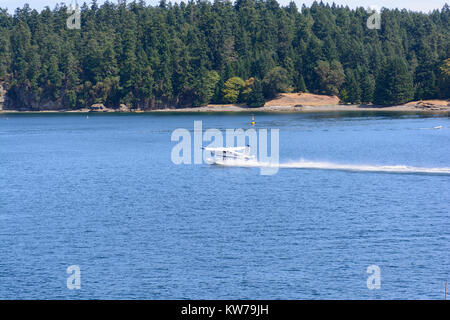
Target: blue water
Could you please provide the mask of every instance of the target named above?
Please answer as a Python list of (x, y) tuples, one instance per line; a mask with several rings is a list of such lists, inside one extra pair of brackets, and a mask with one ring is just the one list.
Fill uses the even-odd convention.
[[(450, 174), (359, 172), (350, 170), (281, 168), (276, 175), (262, 176), (258, 168), (222, 167), (207, 165), (174, 165), (169, 157), (175, 143), (170, 141), (172, 131), (177, 128), (193, 129), (193, 120), (202, 120), (204, 129), (249, 128), (249, 114), (93, 114), (87, 119), (82, 114), (50, 114), (36, 115), (2, 114), (0, 118), (0, 299), (56, 299), (135, 299), (443, 299), (445, 281), (450, 279)], [(450, 117), (405, 114), (364, 113), (256, 114), (256, 128), (280, 128), (280, 163), (305, 161), (354, 165), (450, 168)], [(67, 268), (77, 264), (81, 270), (81, 290), (70, 290), (66, 288)], [(376, 264), (381, 268), (381, 289), (367, 289), (367, 266)]]

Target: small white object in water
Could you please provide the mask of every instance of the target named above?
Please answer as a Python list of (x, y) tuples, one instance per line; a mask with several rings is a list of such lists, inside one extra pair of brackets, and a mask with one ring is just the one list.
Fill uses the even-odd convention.
[(433, 127), (433, 129), (440, 129), (443, 127), (441, 126), (437, 126)]

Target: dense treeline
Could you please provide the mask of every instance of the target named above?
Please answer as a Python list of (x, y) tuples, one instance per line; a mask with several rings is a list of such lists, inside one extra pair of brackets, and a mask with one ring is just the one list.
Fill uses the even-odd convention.
[(449, 98), (450, 60), (450, 17), (448, 4), (428, 14), (399, 10), (382, 9), (380, 30), (367, 28), (366, 22), (370, 14), (363, 7), (352, 11), (347, 7), (317, 3), (300, 9), (293, 3), (283, 8), (274, 0), (201, 1), (173, 4), (163, 1), (157, 6), (147, 6), (144, 1), (108, 3), (98, 6), (96, 1), (81, 6), (81, 30), (69, 30), (65, 24), (69, 15), (65, 6), (58, 6), (53, 10), (47, 8), (40, 13), (26, 5), (12, 15), (0, 8), (0, 81), (4, 82), (10, 107), (24, 107), (79, 108), (101, 102), (110, 107), (118, 107), (122, 104), (135, 108), (156, 108), (168, 106), (198, 106), (210, 103), (226, 103), (245, 102), (252, 106), (259, 106), (278, 93), (297, 91), (338, 95), (343, 102), (386, 104), (402, 103), (414, 99)]

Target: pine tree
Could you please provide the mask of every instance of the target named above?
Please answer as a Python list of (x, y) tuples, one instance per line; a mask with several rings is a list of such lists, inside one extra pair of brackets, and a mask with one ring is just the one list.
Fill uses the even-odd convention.
[[(81, 30), (70, 30), (66, 28), (67, 11), (64, 5), (38, 12), (25, 5), (12, 13), (0, 8), (0, 80), (5, 83), (12, 105), (27, 107), (44, 102), (66, 108), (86, 107), (93, 103), (103, 103), (111, 107), (118, 107), (123, 103), (136, 108), (148, 108), (202, 105), (211, 102), (248, 101), (251, 86), (245, 83), (242, 91), (225, 88), (225, 82), (234, 77), (245, 79), (258, 78), (266, 97), (293, 90), (316, 93), (339, 94), (342, 101), (370, 103), (399, 103), (412, 99), (411, 92), (416, 99), (450, 98), (448, 76), (444, 71), (449, 50), (450, 30), (448, 26), (450, 11), (448, 5), (429, 13), (383, 9), (382, 31), (368, 30), (366, 26), (367, 13), (363, 8), (354, 9), (317, 2), (308, 7), (304, 5), (300, 10), (292, 3), (285, 7), (273, 0), (207, 1), (172, 3), (163, 0), (159, 5), (147, 6), (143, 0), (128, 4), (124, 1), (82, 4)], [(219, 79), (211, 74), (212, 70), (216, 71)], [(403, 63), (393, 63), (394, 59), (400, 59)]]
[(308, 92), (304, 79), (302, 75), (300, 75), (298, 83), (297, 91), (302, 92)]
[(419, 100), (424, 99), (431, 99), (435, 95), (437, 86), (436, 81), (436, 76), (435, 72), (438, 72), (437, 62), (437, 58), (428, 45), (421, 40), (419, 47), (419, 52), (418, 63), (417, 67), (414, 71), (415, 91), (415, 99)]
[(361, 101), (361, 88), (358, 79), (354, 70), (348, 68), (346, 76), (346, 81), (344, 86), (345, 90), (345, 95), (341, 97), (341, 100), (345, 102), (349, 102), (355, 104), (360, 103)]
[(414, 95), (413, 80), (405, 61), (399, 57), (394, 57), (387, 62), (383, 70), (379, 75), (376, 82), (374, 103), (376, 104), (387, 105), (402, 104), (411, 100)]
[(220, 78), (217, 72), (213, 70), (209, 71), (204, 70), (197, 84), (196, 83), (197, 93), (195, 99), (193, 103), (194, 106), (202, 106), (210, 103), (211, 99), (213, 98), (216, 86)]
[(265, 102), (261, 81), (259, 79), (255, 79), (252, 90), (249, 95), (246, 102), (249, 107), (260, 107), (264, 106)]
[(375, 81), (371, 75), (367, 72), (367, 71), (363, 73), (360, 86), (361, 88), (361, 102), (364, 103), (369, 103), (373, 101), (374, 92), (375, 88)]
[(449, 98), (450, 96), (450, 58), (447, 58), (442, 64), (439, 68), (438, 87), (438, 94), (440, 98)]
[(0, 29), (0, 80), (4, 78), (7, 73), (8, 73), (11, 61), (10, 43), (8, 30), (4, 29)]

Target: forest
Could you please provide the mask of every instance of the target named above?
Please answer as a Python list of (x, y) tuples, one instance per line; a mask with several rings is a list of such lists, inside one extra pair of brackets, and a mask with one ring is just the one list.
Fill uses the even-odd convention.
[(0, 82), (7, 93), (4, 108), (55, 109), (78, 109), (100, 103), (111, 108), (119, 108), (122, 104), (134, 109), (152, 109), (172, 107), (202, 106), (211, 103), (241, 103), (256, 108), (281, 92), (307, 92), (319, 94), (337, 95), (343, 103), (389, 105), (424, 99), (448, 99), (450, 95), (450, 19), (449, 6), (427, 13), (385, 8), (381, 9), (381, 29), (369, 29), (366, 22), (371, 13), (364, 8), (350, 9), (344, 6), (315, 2), (309, 7), (304, 5), (300, 8), (293, 2), (283, 7), (274, 0), (216, 0), (212, 2), (203, 0), (174, 3), (163, 1), (153, 6), (140, 1), (97, 4), (96, 0), (80, 5), (81, 29), (69, 29), (66, 22), (71, 13), (64, 4), (38, 12), (27, 5), (12, 12), (0, 8)]

